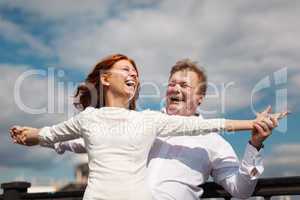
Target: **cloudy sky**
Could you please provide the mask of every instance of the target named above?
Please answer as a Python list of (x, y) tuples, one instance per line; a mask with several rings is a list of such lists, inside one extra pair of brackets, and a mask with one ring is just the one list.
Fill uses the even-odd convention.
[[(7, 131), (10, 126), (16, 124), (40, 127), (57, 123), (74, 114), (71, 97), (75, 86), (82, 81), (93, 65), (103, 57), (113, 53), (124, 53), (136, 61), (141, 72), (142, 88), (138, 109), (160, 109), (163, 105), (166, 83), (170, 68), (178, 59), (189, 58), (196, 61), (206, 69), (209, 79), (209, 91), (205, 102), (199, 109), (206, 117), (253, 118), (255, 111), (259, 111), (270, 104), (277, 111), (288, 108), (293, 114), (283, 121), (265, 145), (266, 167), (264, 176), (283, 176), (300, 175), (300, 158), (298, 154), (300, 147), (300, 138), (298, 127), (300, 116), (299, 102), (300, 92), (300, 38), (300, 2), (296, 0), (246, 1), (189, 0), (185, 1), (177, 0), (137, 0), (131, 1), (107, 0), (54, 0), (48, 1), (28, 0), (24, 1), (10, 0), (0, 0), (0, 103), (0, 182), (16, 180), (25, 180), (38, 184), (47, 184), (59, 181), (64, 182), (74, 180), (74, 165), (86, 159), (84, 155), (80, 156), (69, 153), (62, 156), (57, 155), (51, 150), (38, 147), (28, 148), (12, 144)], [(241, 158), (250, 133), (224, 135), (233, 146), (237, 153)]]

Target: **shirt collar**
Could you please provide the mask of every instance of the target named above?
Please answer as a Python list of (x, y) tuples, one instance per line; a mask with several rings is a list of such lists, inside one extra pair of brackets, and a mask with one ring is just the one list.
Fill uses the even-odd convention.
[[(199, 113), (198, 109), (195, 114), (194, 115), (194, 116), (198, 116), (199, 118), (203, 119), (203, 116)], [(161, 112), (167, 114), (166, 109), (164, 106), (161, 110)]]

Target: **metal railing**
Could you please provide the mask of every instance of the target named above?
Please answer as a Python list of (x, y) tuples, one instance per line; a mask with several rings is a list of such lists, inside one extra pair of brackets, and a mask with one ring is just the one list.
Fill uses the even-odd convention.
[[(0, 195), (0, 200), (18, 200), (29, 199), (33, 200), (40, 199), (61, 199), (78, 200), (82, 198), (84, 192), (83, 190), (63, 192), (43, 193), (27, 193), (27, 189), (32, 185), (27, 182), (13, 182), (9, 183), (0, 184), (4, 194)], [(255, 190), (252, 196), (255, 197), (263, 197), (267, 200), (274, 196), (283, 196), (300, 195), (300, 176), (295, 177), (289, 177), (271, 178), (259, 179)], [(208, 182), (200, 186), (204, 189), (204, 193), (201, 198), (223, 198), (226, 200), (228, 200), (232, 198), (230, 194), (224, 190), (221, 186), (216, 184), (212, 182)]]

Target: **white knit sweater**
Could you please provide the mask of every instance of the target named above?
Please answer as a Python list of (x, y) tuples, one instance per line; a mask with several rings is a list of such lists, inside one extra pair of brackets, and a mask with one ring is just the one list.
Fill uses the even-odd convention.
[(114, 107), (105, 107), (98, 109), (90, 107), (74, 117), (57, 125), (42, 128), (39, 133), (41, 146), (47, 146), (54, 143), (74, 139), (80, 137), (84, 138), (89, 160), (89, 171), (88, 184), (84, 196), (84, 200), (134, 200), (138, 199), (145, 200), (151, 200), (151, 195), (145, 183), (147, 156), (156, 136), (183, 135), (196, 135), (207, 134), (211, 132), (221, 132), (224, 127), (224, 119), (214, 119), (204, 120), (197, 117), (170, 116), (159, 112), (147, 110), (140, 112)]

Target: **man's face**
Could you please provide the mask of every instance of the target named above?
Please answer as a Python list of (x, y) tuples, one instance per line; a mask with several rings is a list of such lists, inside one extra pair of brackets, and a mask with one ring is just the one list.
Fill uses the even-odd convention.
[(167, 114), (172, 115), (177, 115), (190, 116), (195, 114), (198, 106), (203, 101), (203, 95), (199, 94), (199, 86), (202, 80), (200, 80), (195, 72), (183, 70), (184, 71), (177, 71), (170, 77), (166, 97), (166, 108)]

